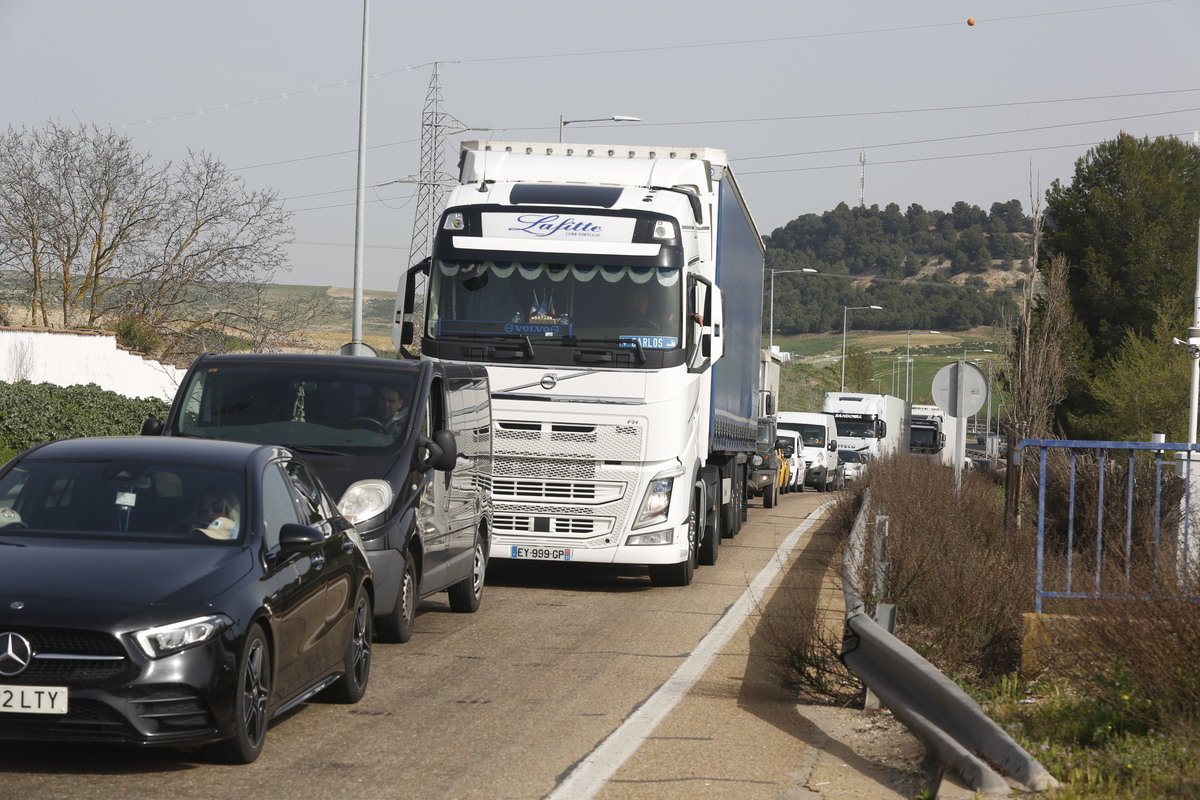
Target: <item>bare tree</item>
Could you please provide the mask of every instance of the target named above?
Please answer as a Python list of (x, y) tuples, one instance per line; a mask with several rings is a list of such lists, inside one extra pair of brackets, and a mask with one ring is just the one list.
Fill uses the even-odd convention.
[(153, 325), (166, 339), (212, 323), (212, 309), (224, 306), (249, 284), (267, 284), (285, 264), (283, 249), (293, 231), (274, 191), (251, 192), (215, 158), (193, 152), (181, 165), (154, 166), (147, 156), (135, 152), (128, 138), (95, 126), (69, 129), (51, 122), (44, 131), (8, 130), (0, 139), (0, 263), (22, 274), (30, 321), (46, 325), (95, 325), (118, 316), (138, 316)]

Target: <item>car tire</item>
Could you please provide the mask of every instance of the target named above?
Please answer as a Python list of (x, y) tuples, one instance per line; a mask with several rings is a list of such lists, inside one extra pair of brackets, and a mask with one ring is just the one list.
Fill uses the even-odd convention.
[(232, 764), (249, 764), (257, 759), (264, 745), (269, 721), (268, 706), (272, 685), (271, 656), (265, 635), (260, 625), (253, 624), (247, 634), (237, 665), (237, 682), (234, 694), (235, 733), (233, 737), (216, 743), (208, 749), (215, 760)]
[(480, 607), (484, 587), (488, 555), (486, 540), (477, 532), (475, 539), (472, 558), (472, 571), (469, 577), (450, 587), (448, 591), (449, 603), (452, 611), (459, 613), (474, 613)]
[(772, 509), (776, 504), (776, 487), (773, 485), (768, 485), (763, 490), (763, 507), (766, 509)]
[(407, 547), (404, 552), (403, 574), (392, 611), (385, 615), (378, 617), (375, 621), (376, 634), (380, 641), (388, 643), (401, 643), (409, 641), (413, 635), (418, 597), (418, 580), (415, 559)]
[(688, 586), (692, 581), (697, 563), (698, 551), (698, 516), (700, 512), (698, 501), (694, 499), (688, 520), (688, 556), (686, 560), (675, 564), (654, 564), (649, 566), (649, 572), (652, 583), (658, 586)]
[(357, 703), (365, 694), (370, 676), (372, 656), (372, 625), (373, 619), (371, 602), (365, 586), (360, 586), (351, 617), (350, 631), (345, 649), (342, 676), (324, 692), (326, 698), (334, 702), (348, 704)]

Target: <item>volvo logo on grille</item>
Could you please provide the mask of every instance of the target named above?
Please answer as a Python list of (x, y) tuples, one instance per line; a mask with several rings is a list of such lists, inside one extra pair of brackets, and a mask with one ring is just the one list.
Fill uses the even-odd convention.
[(32, 657), (32, 648), (30, 642), (20, 634), (10, 633), (0, 633), (0, 675), (7, 676), (14, 676), (24, 671), (27, 667)]
[(558, 381), (557, 376), (553, 373), (547, 373), (541, 377), (540, 383), (541, 387), (547, 391), (553, 389), (556, 385)]

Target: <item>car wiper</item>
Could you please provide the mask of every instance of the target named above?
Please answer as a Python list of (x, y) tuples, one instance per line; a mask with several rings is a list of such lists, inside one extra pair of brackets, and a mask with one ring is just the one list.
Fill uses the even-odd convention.
[(346, 453), (330, 450), (309, 445), (299, 444), (288, 444), (287, 447), (292, 450), (303, 453), (308, 454), (348, 457)]

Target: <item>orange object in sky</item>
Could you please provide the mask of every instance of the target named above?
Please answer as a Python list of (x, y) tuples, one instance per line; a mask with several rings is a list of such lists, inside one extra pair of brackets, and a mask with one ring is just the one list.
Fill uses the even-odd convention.
[(973, 18), (968, 18), (967, 22), (968, 26), (974, 26), (975, 24), (975, 19)]

